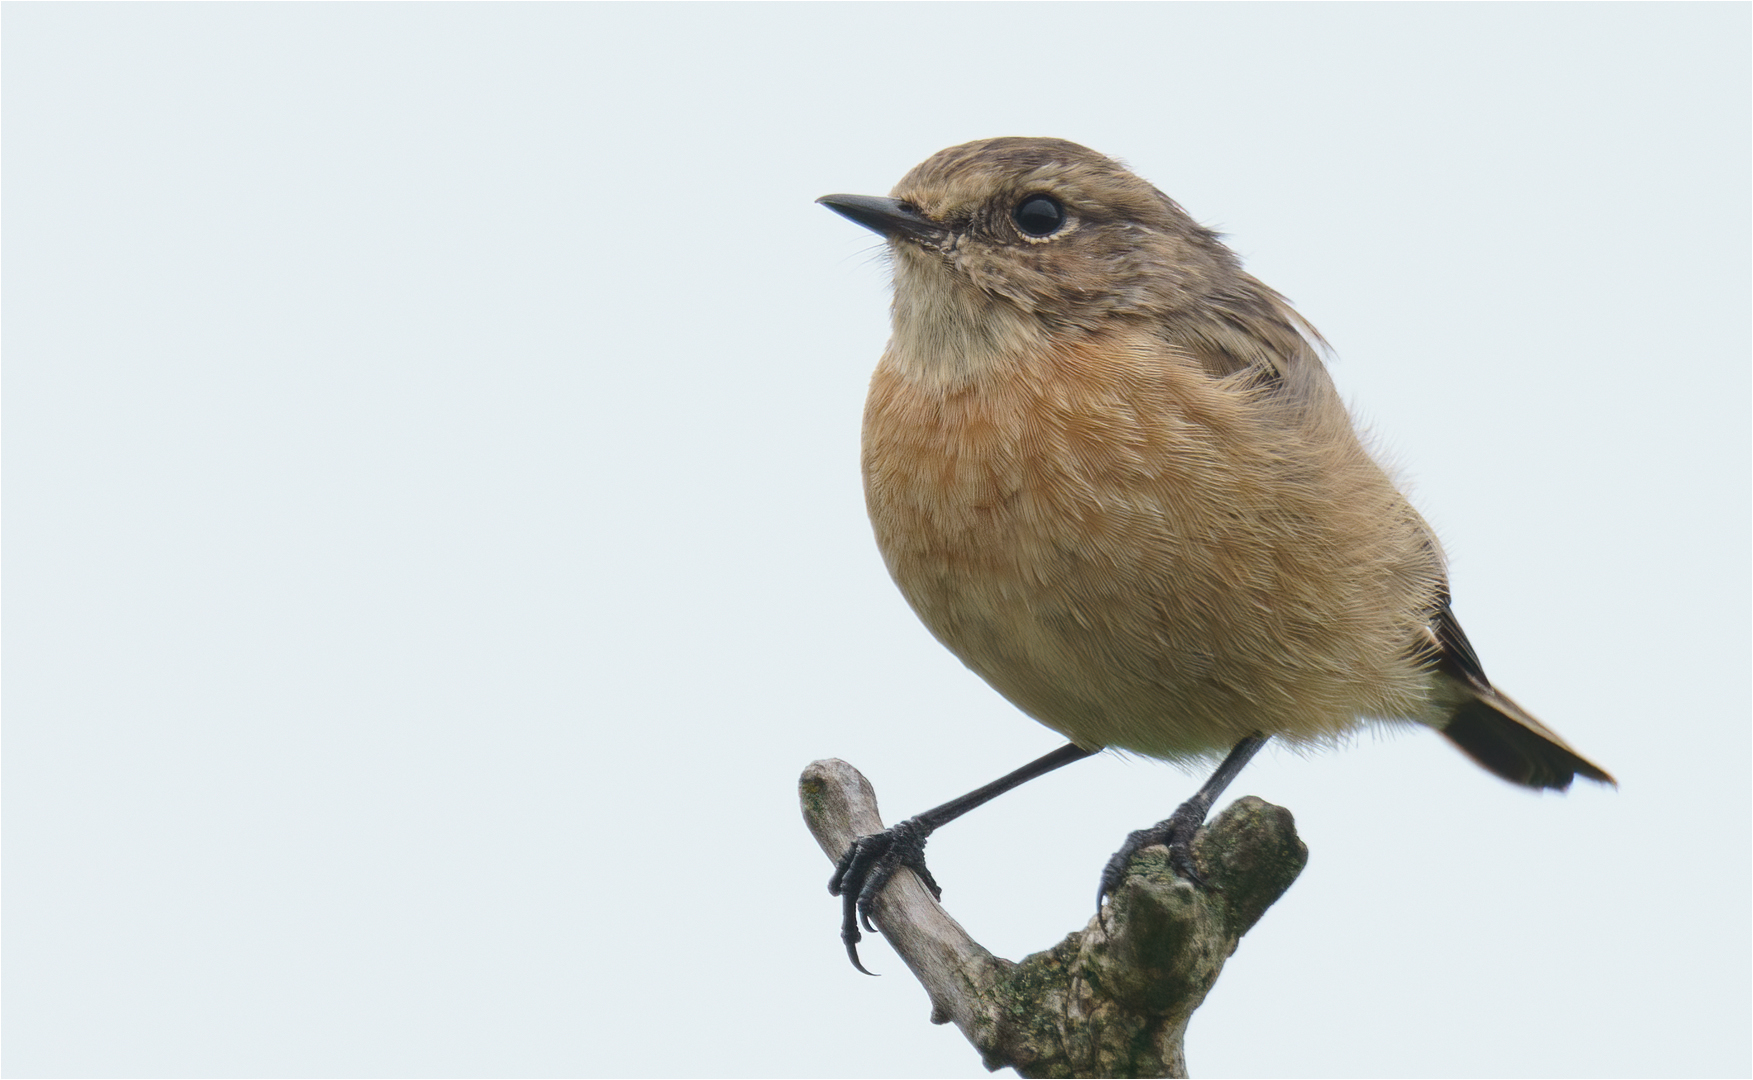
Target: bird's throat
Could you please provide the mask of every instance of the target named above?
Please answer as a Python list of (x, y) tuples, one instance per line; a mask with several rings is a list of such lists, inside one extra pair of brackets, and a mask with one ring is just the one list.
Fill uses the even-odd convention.
[(1010, 375), (1024, 358), (1042, 354), (1048, 347), (1047, 334), (1039, 319), (1008, 300), (972, 285), (937, 258), (903, 256), (897, 259), (892, 317), (893, 332), (885, 362), (902, 377), (920, 388), (946, 392)]

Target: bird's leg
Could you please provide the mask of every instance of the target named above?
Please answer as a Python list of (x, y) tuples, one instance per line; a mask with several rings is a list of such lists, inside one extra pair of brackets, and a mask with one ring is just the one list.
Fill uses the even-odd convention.
[(1192, 857), (1191, 842), (1216, 800), (1269, 738), (1266, 734), (1254, 733), (1239, 741), (1209, 778), (1193, 796), (1179, 806), (1170, 817), (1149, 828), (1133, 832), (1108, 862), (1102, 874), (1098, 892), (1098, 912), (1106, 898), (1113, 894), (1123, 880), (1128, 862), (1143, 848), (1156, 844), (1165, 844), (1169, 850), (1171, 867), (1184, 878), (1203, 888), (1211, 888), (1198, 873)]
[(857, 838), (840, 859), (829, 885), (830, 894), (843, 897), (842, 938), (853, 966), (868, 975), (857, 955), (857, 944), (861, 939), (859, 921), (871, 932), (878, 932), (870, 917), (872, 905), (895, 871), (903, 867), (913, 870), (937, 899), (942, 892), (924, 864), (923, 847), (930, 834), (940, 827), (1021, 784), (1097, 752), (1070, 743), (972, 792), (894, 825), (883, 832)]

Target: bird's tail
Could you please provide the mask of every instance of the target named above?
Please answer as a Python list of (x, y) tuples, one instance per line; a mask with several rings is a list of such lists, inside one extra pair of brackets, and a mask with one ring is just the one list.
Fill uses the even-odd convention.
[(1496, 688), (1480, 687), (1470, 681), (1458, 684), (1466, 693), (1441, 729), (1444, 735), (1480, 765), (1505, 780), (1532, 788), (1566, 790), (1577, 775), (1616, 786), (1615, 778), (1571, 749), (1564, 740)]

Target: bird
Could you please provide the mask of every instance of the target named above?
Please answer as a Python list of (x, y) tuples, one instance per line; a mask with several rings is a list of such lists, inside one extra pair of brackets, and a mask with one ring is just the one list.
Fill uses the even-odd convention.
[(868, 514), (887, 570), (912, 609), (940, 643), (1024, 713), (1070, 741), (984, 787), (853, 843), (837, 863), (829, 892), (842, 898), (842, 943), (858, 971), (859, 924), (876, 933), (870, 906), (897, 869), (908, 866), (941, 898), (923, 857), (924, 842), (936, 829), (1022, 783), (1108, 748), (1184, 764), (1219, 761), (1209, 780), (1165, 821), (1131, 834), (1101, 872), (1098, 914), (1139, 849), (1165, 843), (1176, 873), (1203, 888), (1190, 843), (1216, 799), (1268, 739), (1307, 749), (1335, 745), (1366, 724), (1432, 727), (1486, 770), (1525, 788), (1566, 790), (1577, 775), (1608, 785), (1616, 781), (1492, 684), (1452, 610), (1443, 548), (1360, 437), (1323, 363), (1328, 343), (1281, 295), (1246, 272), (1220, 236), (1118, 161), (1064, 139), (1001, 136), (942, 149), (908, 172), (887, 197), (829, 194), (816, 201), (884, 238), (893, 269), (892, 334), (873, 374), (863, 417), (861, 464)]

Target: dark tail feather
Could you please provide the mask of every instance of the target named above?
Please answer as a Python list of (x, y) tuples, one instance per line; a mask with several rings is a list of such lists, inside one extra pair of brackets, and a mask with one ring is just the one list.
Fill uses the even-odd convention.
[(1538, 789), (1566, 790), (1577, 775), (1616, 786), (1616, 782), (1610, 775), (1572, 750), (1564, 741), (1511, 700), (1495, 690), (1480, 693), (1475, 689), (1478, 696), (1471, 697), (1457, 708), (1442, 731), (1455, 744), (1485, 769), (1510, 782)]

